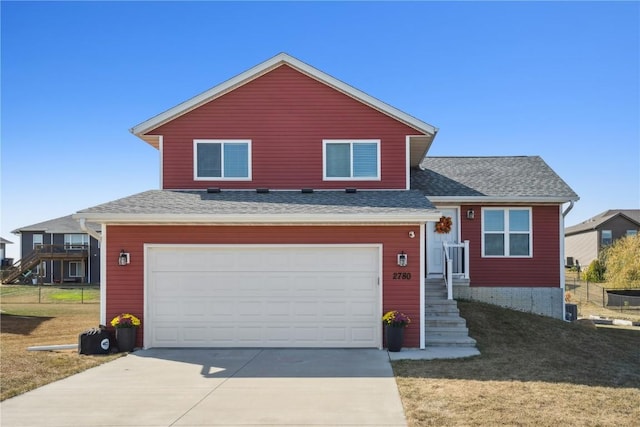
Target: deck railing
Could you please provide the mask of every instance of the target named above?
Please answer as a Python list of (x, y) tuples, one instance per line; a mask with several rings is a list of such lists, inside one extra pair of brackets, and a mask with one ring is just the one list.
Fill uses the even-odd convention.
[(455, 243), (443, 242), (443, 255), (444, 271), (443, 275), (447, 288), (447, 298), (451, 300), (453, 297), (453, 281), (454, 277), (469, 280), (469, 241), (465, 241), (461, 243)]

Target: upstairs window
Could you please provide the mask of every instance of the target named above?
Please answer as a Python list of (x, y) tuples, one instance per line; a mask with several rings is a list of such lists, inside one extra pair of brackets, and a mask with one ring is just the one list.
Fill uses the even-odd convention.
[(482, 229), (483, 237), (482, 244), (484, 257), (532, 257), (532, 239), (531, 208), (484, 208), (482, 212)]
[(64, 234), (64, 243), (65, 249), (84, 249), (88, 246), (89, 242), (89, 236), (86, 234)]
[(194, 140), (194, 180), (251, 180), (251, 140)]
[(613, 243), (612, 231), (610, 230), (602, 230), (601, 233), (601, 246), (605, 246), (610, 245)]
[(626, 236), (631, 237), (636, 236), (638, 234), (638, 230), (634, 229), (630, 229), (626, 231)]
[(380, 140), (323, 140), (323, 180), (380, 180)]
[(43, 234), (34, 234), (33, 237), (33, 249), (37, 249), (42, 247), (43, 245)]

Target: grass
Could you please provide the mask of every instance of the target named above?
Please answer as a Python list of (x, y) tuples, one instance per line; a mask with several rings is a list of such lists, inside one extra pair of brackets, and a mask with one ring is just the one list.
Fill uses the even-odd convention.
[(459, 308), (469, 327), (471, 336), (477, 340), (481, 356), (461, 360), (399, 361), (393, 363), (396, 379), (410, 426), (474, 426), (497, 425), (541, 426), (573, 425), (590, 426), (613, 426), (630, 425), (640, 419), (640, 329), (630, 330), (597, 328), (589, 323), (570, 323), (479, 303), (459, 302)]
[(92, 356), (80, 355), (75, 351), (27, 351), (27, 347), (42, 345), (65, 344), (77, 344), (80, 332), (98, 326), (99, 322), (99, 304), (7, 304), (3, 295), (0, 325), (0, 345), (2, 352), (0, 367), (0, 400), (3, 400), (114, 359), (121, 355), (98, 355)]
[(44, 286), (24, 285), (4, 285), (0, 287), (0, 295), (3, 303), (72, 303), (99, 304), (100, 298), (100, 292), (99, 287), (86, 285), (53, 286), (51, 285)]

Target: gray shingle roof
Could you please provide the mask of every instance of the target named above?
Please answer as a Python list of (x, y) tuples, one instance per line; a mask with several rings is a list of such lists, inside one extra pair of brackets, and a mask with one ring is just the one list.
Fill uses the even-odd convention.
[(316, 191), (310, 194), (297, 191), (272, 191), (266, 194), (261, 194), (254, 191), (223, 191), (219, 193), (209, 193), (205, 191), (151, 190), (79, 211), (78, 216), (85, 214), (109, 216), (114, 214), (147, 215), (235, 215), (240, 217), (244, 215), (286, 216), (291, 215), (387, 215), (424, 214), (435, 207), (418, 191), (359, 191), (355, 193), (347, 193), (343, 191)]
[[(12, 233), (17, 234), (24, 232), (32, 232), (61, 233), (85, 233), (80, 226), (79, 222), (72, 218), (72, 214), (64, 217), (57, 218), (34, 224), (22, 227), (12, 231)], [(87, 227), (99, 232), (102, 228), (98, 223), (86, 222)]]
[(625, 216), (640, 225), (640, 209), (622, 209), (618, 210), (608, 210), (599, 214), (580, 223), (565, 229), (565, 235), (577, 234), (584, 231), (593, 230), (613, 218), (619, 215)]
[(421, 169), (412, 169), (411, 174), (411, 188), (420, 190), (428, 197), (456, 197), (463, 199), (483, 197), (488, 198), (529, 198), (536, 199), (545, 198), (565, 200), (578, 200), (577, 194), (538, 156), (506, 156), (502, 157), (426, 157), (421, 163)]

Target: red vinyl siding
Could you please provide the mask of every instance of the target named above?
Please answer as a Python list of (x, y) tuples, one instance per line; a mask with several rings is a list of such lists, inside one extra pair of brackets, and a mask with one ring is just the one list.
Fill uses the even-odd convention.
[(560, 257), (559, 226), (560, 207), (556, 205), (532, 206), (533, 258), (483, 258), (481, 251), (482, 210), (480, 206), (463, 205), (460, 211), (465, 212), (469, 209), (475, 209), (475, 219), (469, 221), (464, 214), (461, 219), (462, 240), (470, 240), (470, 286), (476, 286), (499, 287), (503, 286), (516, 287), (560, 287)]
[[(416, 135), (420, 132), (316, 80), (311, 78), (288, 66), (284, 65), (150, 132), (154, 135), (163, 135), (163, 188), (168, 189), (203, 189), (209, 187), (236, 189), (270, 188), (281, 189), (315, 188), (319, 189), (355, 187), (365, 189), (406, 189), (406, 135)], [(252, 181), (193, 181), (193, 139), (252, 139)], [(323, 181), (322, 139), (381, 139), (381, 181)]]
[[(370, 243), (383, 245), (383, 259), (381, 283), (383, 287), (383, 312), (390, 310), (401, 310), (411, 317), (413, 323), (406, 331), (405, 347), (419, 347), (420, 291), (420, 258), (419, 239), (408, 238), (409, 231), (419, 232), (419, 227), (418, 223), (414, 226), (390, 226), (386, 227), (364, 226), (318, 226), (314, 227), (292, 226), (107, 226), (107, 247), (104, 254), (107, 258), (106, 313), (108, 321), (124, 311), (143, 317), (144, 305), (144, 243), (179, 244), (355, 244)], [(122, 248), (131, 254), (131, 263), (126, 266), (119, 266), (116, 261)], [(408, 254), (408, 267), (397, 267), (396, 255), (402, 251)], [(411, 280), (393, 280), (393, 272), (411, 273)], [(142, 329), (138, 335), (138, 346), (143, 345)]]

